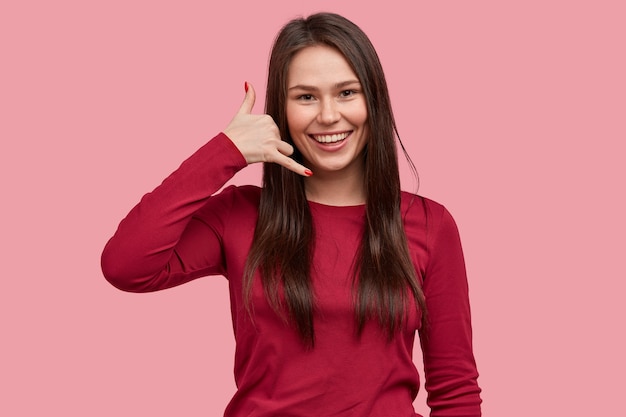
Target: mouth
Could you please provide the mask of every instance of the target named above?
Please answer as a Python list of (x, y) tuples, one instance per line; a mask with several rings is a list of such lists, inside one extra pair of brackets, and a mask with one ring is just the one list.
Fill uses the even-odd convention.
[(351, 132), (341, 132), (343, 133), (329, 134), (314, 134), (308, 135), (313, 139), (319, 143), (323, 144), (336, 143), (342, 142), (344, 140), (349, 136)]

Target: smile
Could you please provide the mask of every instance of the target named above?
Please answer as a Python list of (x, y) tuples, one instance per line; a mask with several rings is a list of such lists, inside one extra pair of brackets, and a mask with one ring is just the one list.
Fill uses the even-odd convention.
[(320, 143), (334, 143), (342, 141), (347, 137), (349, 136), (350, 132), (345, 132), (343, 133), (334, 134), (314, 135), (310, 135), (313, 139)]

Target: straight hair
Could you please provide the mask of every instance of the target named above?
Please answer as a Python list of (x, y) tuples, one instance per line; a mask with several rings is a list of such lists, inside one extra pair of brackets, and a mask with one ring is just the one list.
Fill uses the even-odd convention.
[[(363, 235), (353, 266), (354, 309), (357, 333), (361, 334), (368, 320), (377, 320), (390, 339), (401, 329), (407, 318), (409, 297), (413, 298), (421, 316), (422, 327), (426, 324), (426, 305), (415, 267), (411, 260), (401, 214), (401, 194), (396, 139), (400, 145), (412, 168), (414, 168), (399, 137), (391, 106), (387, 85), (379, 58), (369, 39), (359, 27), (342, 16), (330, 13), (318, 13), (305, 18), (297, 18), (287, 23), (277, 35), (270, 56), (265, 111), (273, 118), (279, 129), (282, 139), (295, 147), (293, 158), (300, 161), (301, 157), (289, 133), (286, 114), (287, 78), (290, 63), (295, 54), (305, 48), (317, 45), (325, 45), (336, 49), (344, 56), (361, 83), (367, 104), (368, 142), (363, 153), (365, 169), (364, 181), (366, 198), (365, 219)], [(306, 347), (313, 348), (315, 343), (314, 320), (315, 303), (310, 277), (313, 241), (315, 237), (311, 214), (305, 192), (303, 177), (277, 164), (264, 163), (259, 215), (244, 275), (244, 298), (250, 312), (252, 284), (255, 273), (259, 272), (266, 298), (275, 312), (293, 325)]]

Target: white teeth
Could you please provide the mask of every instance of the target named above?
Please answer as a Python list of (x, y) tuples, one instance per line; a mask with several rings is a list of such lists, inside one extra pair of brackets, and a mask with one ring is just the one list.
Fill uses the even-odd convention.
[(340, 133), (342, 134), (324, 135), (313, 135), (313, 138), (317, 141), (321, 143), (332, 143), (340, 141), (345, 139), (348, 135), (348, 133)]

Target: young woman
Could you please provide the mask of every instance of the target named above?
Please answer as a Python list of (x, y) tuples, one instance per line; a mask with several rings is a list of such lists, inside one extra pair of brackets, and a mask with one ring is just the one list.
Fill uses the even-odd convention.
[[(415, 417), (412, 404), (419, 387), (419, 377), (412, 360), (415, 334), (418, 330), (424, 355), (425, 383), (433, 416), (480, 416), (480, 399), (472, 347), (469, 301), (464, 262), (457, 227), (446, 209), (433, 201), (400, 190), (396, 143), (398, 138), (382, 68), (371, 42), (357, 26), (338, 15), (322, 13), (289, 22), (280, 32), (271, 51), (265, 115), (252, 115), (255, 91), (247, 82), (244, 102), (226, 129), (198, 150), (129, 213), (105, 248), (101, 259), (105, 277), (118, 288), (136, 292), (166, 289), (206, 275), (224, 275), (229, 281), (232, 316), (236, 341), (235, 376), (238, 390), (225, 411), (225, 416), (328, 416)], [(243, 167), (264, 161), (263, 186), (230, 187), (215, 193)]]

